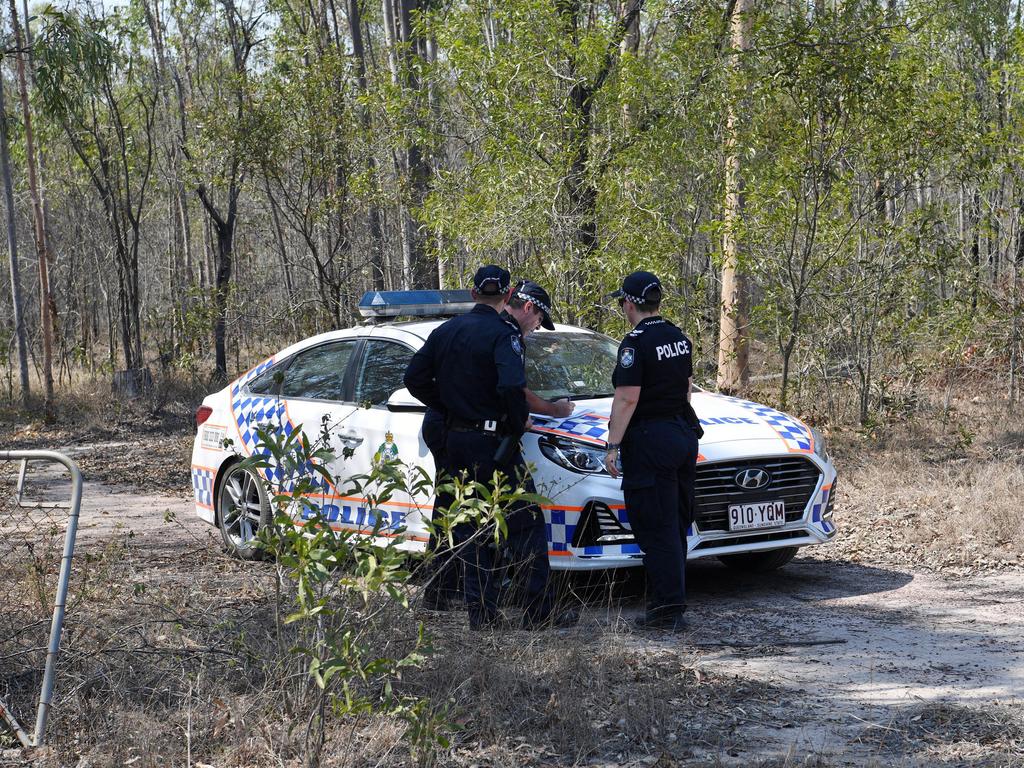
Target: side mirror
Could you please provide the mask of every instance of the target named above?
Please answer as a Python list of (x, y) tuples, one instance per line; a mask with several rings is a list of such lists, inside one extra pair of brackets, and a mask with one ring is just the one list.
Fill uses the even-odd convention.
[(393, 412), (420, 412), (422, 413), (426, 411), (426, 405), (412, 396), (408, 389), (402, 388), (392, 393), (387, 402), (387, 409)]

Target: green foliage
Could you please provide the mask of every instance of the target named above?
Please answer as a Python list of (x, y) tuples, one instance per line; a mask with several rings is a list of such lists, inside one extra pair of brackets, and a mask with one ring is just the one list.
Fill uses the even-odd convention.
[[(274, 481), (265, 481), (273, 513), (272, 523), (259, 531), (259, 545), (273, 557), (278, 567), (281, 593), (287, 604), (278, 630), (318, 693), (308, 707), (316, 729), (323, 729), (326, 712), (337, 718), (390, 716), (404, 722), (411, 755), (420, 765), (432, 763), (437, 750), (449, 747), (449, 735), (454, 729), (446, 706), (402, 690), (403, 673), (425, 663), (433, 651), (423, 623), (414, 621), (410, 609), (411, 572), (407, 555), (400, 547), (405, 528), (385, 529), (380, 515), (371, 531), (361, 533), (332, 525), (322, 512), (322, 495), (363, 498), (370, 511), (388, 503), (396, 494), (429, 501), (434, 494), (433, 480), (419, 467), (410, 467), (397, 460), (379, 460), (368, 474), (343, 477), (345, 460), (328, 449), (338, 425), (325, 418), (313, 440), (299, 426), (288, 434), (269, 423), (256, 426), (257, 447), (242, 465)], [(526, 491), (520, 478), (511, 481), (498, 473), (491, 488), (461, 477), (452, 479), (436, 490), (450, 493), (454, 501), (448, 509), (436, 509), (428, 526), (437, 537), (450, 540), (454, 526), (470, 522), (499, 542), (506, 535), (505, 512), (514, 505), (547, 501)], [(404, 628), (412, 624), (417, 628), (412, 638)]]
[[(318, 439), (310, 440), (300, 426), (289, 434), (265, 424), (257, 428), (257, 450), (242, 463), (277, 480), (267, 483), (273, 511), (273, 524), (260, 530), (260, 545), (273, 555), (278, 565), (284, 593), (290, 595), (291, 608), (283, 618), (283, 627), (293, 627), (291, 654), (303, 660), (303, 669), (320, 692), (313, 716), (325, 703), (334, 717), (388, 715), (406, 719), (412, 749), (427, 753), (446, 744), (444, 719), (432, 716), (428, 701), (394, 691), (404, 669), (421, 665), (432, 650), (421, 622), (412, 643), (394, 643), (378, 636), (390, 628), (381, 618), (396, 610), (403, 621), (412, 622), (407, 595), (410, 575), (404, 555), (393, 537), (380, 544), (380, 520), (370, 536), (332, 527), (321, 513), (315, 496), (336, 482), (329, 467), (336, 457), (326, 448), (329, 428), (325, 421)], [(393, 465), (356, 479), (344, 494), (365, 493), (371, 509), (386, 501), (397, 488), (407, 490), (403, 474)], [(382, 654), (381, 648), (395, 649)]]
[(88, 18), (79, 14), (46, 6), (39, 14), (39, 32), (34, 42), (34, 55), (37, 61), (36, 80), (45, 107), (53, 114), (65, 119), (74, 119), (85, 109), (88, 95), (100, 91), (105, 81), (113, 75), (111, 70), (119, 64), (122, 55), (110, 38), (117, 39), (129, 31), (122, 17), (115, 13), (99, 19)]

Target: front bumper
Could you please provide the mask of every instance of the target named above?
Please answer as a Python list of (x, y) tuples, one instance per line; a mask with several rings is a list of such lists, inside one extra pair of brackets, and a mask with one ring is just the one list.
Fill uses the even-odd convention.
[[(825, 543), (836, 535), (832, 518), (836, 473), (831, 464), (812, 461), (809, 457), (775, 457), (726, 462), (710, 462), (698, 466), (698, 508), (695, 522), (687, 531), (688, 560)], [(594, 488), (608, 494), (587, 498), (581, 506), (553, 505), (545, 509), (552, 568), (562, 570), (592, 570), (642, 565), (642, 552), (632, 537), (621, 493), (617, 495), (605, 477)], [(762, 498), (783, 498), (786, 503), (786, 524), (776, 529), (729, 532), (725, 520), (725, 510), (730, 502), (750, 500), (750, 494), (729, 490), (722, 480), (746, 465), (770, 466), (780, 479), (779, 484), (759, 492)]]

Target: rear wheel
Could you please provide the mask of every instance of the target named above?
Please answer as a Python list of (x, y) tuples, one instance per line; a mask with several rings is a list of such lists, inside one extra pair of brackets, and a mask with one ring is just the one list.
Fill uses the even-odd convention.
[(262, 481), (254, 471), (236, 463), (229, 468), (220, 485), (217, 503), (218, 522), (225, 548), (229, 553), (246, 560), (262, 559), (264, 551), (256, 545), (259, 530), (270, 523), (270, 505)]
[(782, 549), (719, 556), (720, 561), (727, 566), (738, 571), (753, 572), (763, 572), (777, 569), (789, 563), (795, 557), (798, 547), (787, 547)]

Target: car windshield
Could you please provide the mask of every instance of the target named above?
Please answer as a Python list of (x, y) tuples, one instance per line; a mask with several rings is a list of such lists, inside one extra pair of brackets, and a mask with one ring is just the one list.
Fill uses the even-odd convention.
[(568, 397), (575, 399), (586, 399), (611, 396), (613, 390), (611, 382), (612, 373), (617, 361), (617, 344), (607, 337), (594, 333), (539, 332), (528, 337), (526, 344), (526, 375), (528, 387), (539, 396), (548, 399)]

